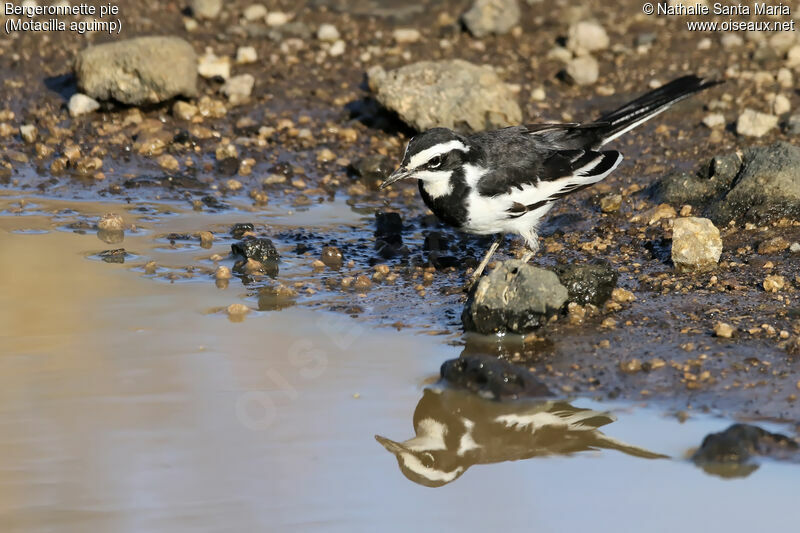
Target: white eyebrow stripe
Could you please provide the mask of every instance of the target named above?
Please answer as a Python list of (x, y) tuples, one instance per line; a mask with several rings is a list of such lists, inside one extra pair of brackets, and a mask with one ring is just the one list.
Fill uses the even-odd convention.
[(469, 147), (457, 140), (452, 140), (447, 142), (438, 144), (424, 150), (410, 157), (408, 168), (413, 169), (417, 168), (436, 156), (445, 154), (453, 150), (458, 150), (464, 152), (469, 152)]

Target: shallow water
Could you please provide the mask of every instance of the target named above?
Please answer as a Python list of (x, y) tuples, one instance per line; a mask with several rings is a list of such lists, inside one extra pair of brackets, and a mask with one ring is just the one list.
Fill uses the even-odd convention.
[[(489, 464), (463, 464), (460, 476), (435, 490), (410, 481), (374, 434), (400, 442), (414, 436), (413, 414), (443, 361), (458, 356), (460, 350), (435, 337), (398, 331), (323, 310), (292, 307), (273, 312), (253, 312), (237, 323), (220, 310), (232, 303), (257, 304), (236, 279), (220, 290), (206, 274), (176, 284), (148, 278), (139, 267), (145, 257), (167, 267), (206, 262), (211, 253), (224, 253), (229, 244), (222, 239), (207, 251), (194, 244), (175, 249), (153, 238), (157, 235), (226, 225), (244, 218), (241, 213), (167, 215), (174, 207), (156, 205), (138, 216), (123, 206), (32, 199), (22, 215), (13, 213), (16, 200), (4, 199), (0, 212), (0, 528), (17, 532), (249, 531), (486, 530), (525, 531), (746, 531), (793, 527), (800, 516), (795, 503), (799, 466), (766, 461), (747, 478), (728, 480), (708, 475), (683, 458), (707, 433), (724, 429), (731, 421), (696, 414), (683, 423), (652, 406), (600, 403), (571, 398), (572, 406), (613, 412), (619, 420), (602, 427), (604, 437), (673, 459), (648, 459), (608, 449), (544, 458), (563, 442), (538, 443), (536, 458), (510, 461), (509, 437), (496, 433)], [(120, 245), (142, 257), (114, 265), (96, 259), (97, 252), (117, 246), (101, 242), (93, 232), (77, 234), (62, 228), (78, 215), (95, 216), (110, 211), (121, 212), (140, 227)], [(295, 214), (274, 211), (270, 223), (315, 226), (357, 223), (361, 217), (338, 204)], [(529, 401), (511, 407), (445, 392), (461, 413), (540, 409)], [(578, 445), (597, 443), (581, 434)], [(788, 433), (793, 428), (770, 426)]]

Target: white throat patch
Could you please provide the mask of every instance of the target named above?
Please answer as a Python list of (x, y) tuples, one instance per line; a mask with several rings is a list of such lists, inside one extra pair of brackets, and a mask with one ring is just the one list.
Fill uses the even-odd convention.
[(464, 152), (469, 152), (469, 147), (457, 140), (451, 140), (451, 141), (440, 143), (413, 155), (409, 160), (407, 167), (410, 171), (423, 165), (434, 157), (448, 153), (454, 150), (458, 150)]
[(422, 181), (422, 186), (426, 193), (433, 198), (437, 198), (451, 194), (453, 190), (453, 186), (450, 179), (453, 171), (433, 171), (425, 170), (425, 171), (416, 171), (414, 177)]

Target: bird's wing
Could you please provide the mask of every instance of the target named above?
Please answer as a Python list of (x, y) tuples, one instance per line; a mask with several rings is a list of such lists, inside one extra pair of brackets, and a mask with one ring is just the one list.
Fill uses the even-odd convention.
[(484, 175), (478, 180), (476, 187), (479, 194), (492, 197), (507, 195), (512, 201), (508, 214), (513, 217), (520, 216), (600, 181), (613, 171), (622, 159), (622, 155), (617, 151), (596, 151), (588, 149), (553, 150), (540, 160), (517, 160), (513, 166), (501, 167)]

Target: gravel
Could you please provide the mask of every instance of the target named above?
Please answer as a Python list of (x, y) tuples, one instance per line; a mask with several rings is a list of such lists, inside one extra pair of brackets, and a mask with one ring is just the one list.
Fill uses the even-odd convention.
[(90, 46), (79, 53), (75, 63), (75, 70), (79, 90), (89, 96), (99, 100), (115, 100), (124, 104), (137, 105), (159, 103), (177, 96), (197, 97), (197, 59), (193, 48), (188, 42), (176, 37), (140, 37), (105, 44)]
[(709, 219), (695, 217), (675, 218), (673, 229), (672, 249), (671, 257), (675, 266), (679, 271), (700, 270), (709, 270), (717, 265), (723, 248), (719, 231)]
[(480, 38), (493, 34), (497, 35), (509, 32), (520, 21), (520, 11), (517, 0), (475, 0), (471, 8), (462, 15), (462, 21), (470, 33), (474, 36)]
[(519, 124), (522, 119), (522, 112), (511, 90), (490, 67), (478, 66), (462, 59), (418, 62), (388, 72), (378, 65), (367, 72), (370, 88), (382, 105), (396, 112), (403, 121), (421, 131), (436, 127), (476, 131)]

